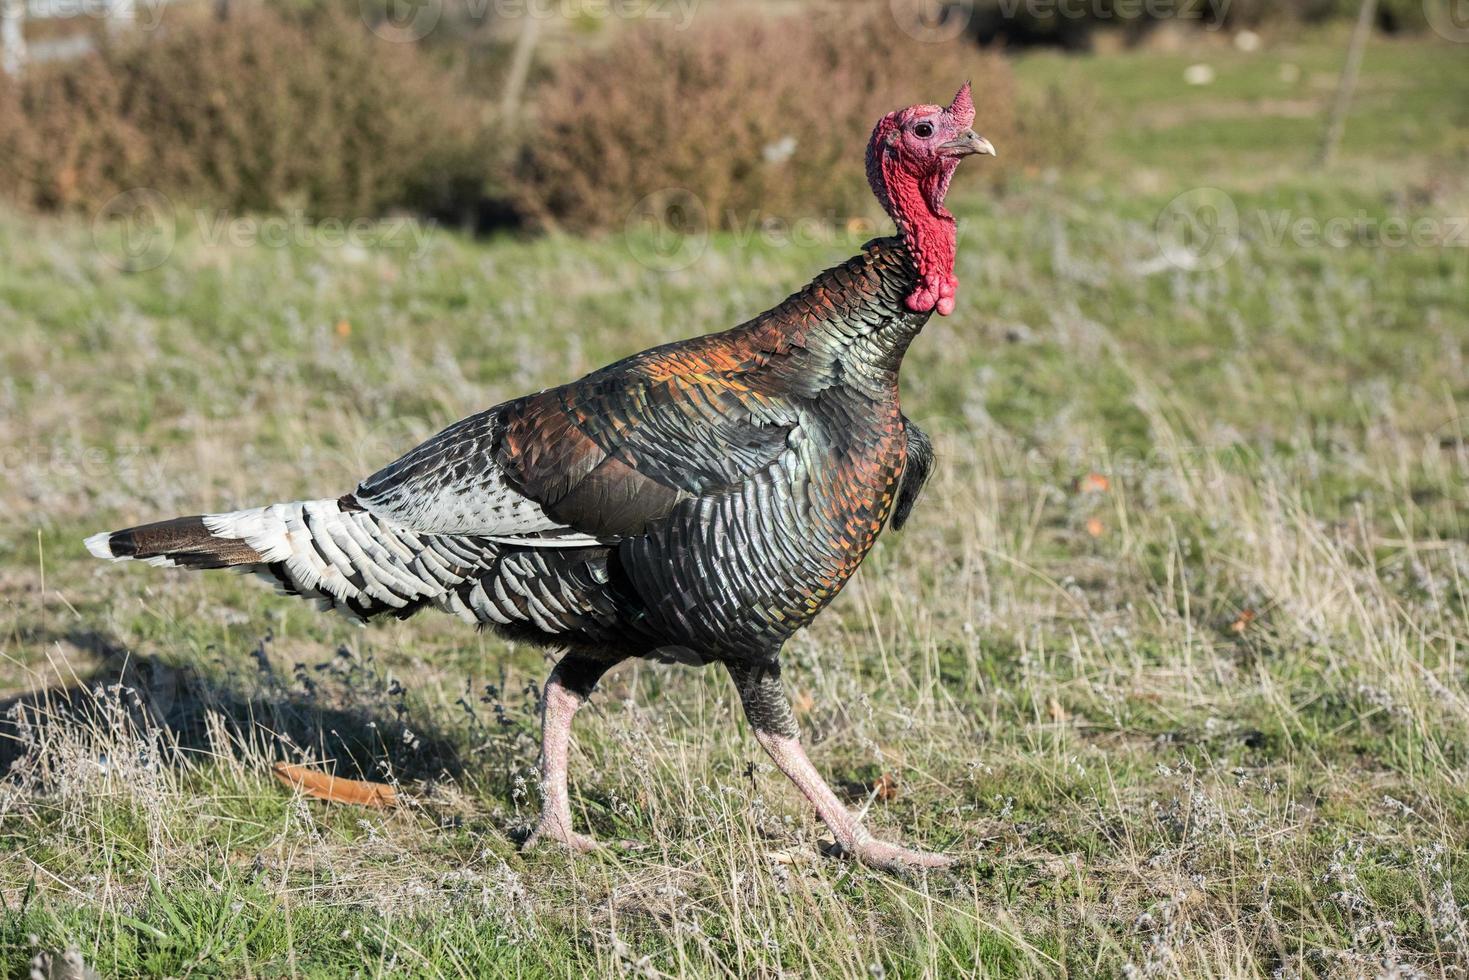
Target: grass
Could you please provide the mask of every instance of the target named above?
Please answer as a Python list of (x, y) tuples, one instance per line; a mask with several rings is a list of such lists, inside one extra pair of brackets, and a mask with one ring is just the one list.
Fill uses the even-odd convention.
[[(1041, 167), (991, 195), (955, 202), (963, 224), (959, 311), (928, 326), (904, 368), (905, 408), (936, 437), (942, 464), (907, 532), (886, 537), (838, 603), (786, 652), (813, 757), (884, 835), (963, 856), (959, 871), (905, 881), (820, 856), (821, 827), (759, 753), (722, 674), (646, 663), (619, 668), (577, 724), (572, 787), (578, 822), (615, 846), (595, 857), (519, 853), (514, 840), (534, 816), (535, 693), (548, 659), (436, 615), (359, 630), (232, 577), (107, 567), (84, 555), (82, 535), (142, 519), (339, 492), (422, 437), (476, 408), (580, 374), (626, 352), (749, 317), (856, 247), (841, 231), (802, 245), (716, 235), (694, 265), (665, 275), (638, 264), (638, 241), (428, 239), (425, 249), (210, 246), (187, 223), (168, 262), (142, 274), (120, 273), (85, 224), (0, 215), (0, 585), (0, 686), (12, 711), (0, 758), (0, 961), (11, 975), (70, 948), (105, 975), (734, 976), (1439, 976), (1469, 970), (1469, 681), (1464, 660), (1469, 629), (1469, 247), (1276, 242), (1265, 232), (1278, 217), (1453, 220), (1469, 215), (1463, 49), (1435, 41), (1373, 41), (1339, 168), (1325, 175), (1309, 164), (1341, 46), (1311, 37), (1261, 51), (1021, 60), (1022, 84), (1084, 90), (1095, 102), (1091, 159), (1055, 174)], [(1225, 192), (1241, 219), (1239, 248), (1217, 270), (1159, 266), (1155, 222), (1179, 192), (1206, 185)], [(290, 796), (268, 772), (279, 757), (400, 783), (412, 802), (389, 812), (336, 808)], [(1211, 88), (1183, 87), (1182, 67), (1202, 59), (1218, 70)]]

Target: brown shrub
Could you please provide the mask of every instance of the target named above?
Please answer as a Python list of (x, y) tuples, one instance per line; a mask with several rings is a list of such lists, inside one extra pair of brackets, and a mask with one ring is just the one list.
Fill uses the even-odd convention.
[(964, 43), (921, 43), (898, 30), (885, 5), (853, 5), (839, 18), (810, 15), (755, 20), (707, 16), (684, 32), (654, 28), (634, 29), (607, 48), (564, 62), (537, 95), (515, 176), (522, 204), (535, 221), (576, 230), (621, 227), (635, 203), (652, 192), (677, 187), (698, 195), (713, 222), (736, 226), (763, 217), (821, 216), (839, 221), (874, 209), (863, 166), (864, 148), (874, 122), (887, 111), (920, 101), (946, 102), (965, 79), (973, 79), (979, 130), (1004, 151), (1013, 128), (1011, 76), (1003, 60)]
[(372, 215), (394, 207), (439, 209), (481, 194), (488, 170), (486, 129), (478, 105), (456, 95), (455, 80), (429, 63), (413, 46), (379, 41), (356, 20), (321, 12), (307, 25), (290, 22), (264, 9), (251, 8), (224, 24), (205, 18), (172, 21), (169, 32), (80, 60), (30, 71), (8, 97), (0, 97), (0, 149), (16, 154), (5, 190), (36, 207), (93, 209), (126, 188), (151, 187), (179, 200), (241, 210), (276, 210), (299, 207), (314, 215)]
[(44, 64), (28, 70), (23, 85), (0, 80), (0, 162), (0, 192), (27, 205), (48, 209), (84, 206), (93, 201), (105, 201), (126, 184), (146, 156), (146, 140), (120, 115), (124, 94), (116, 76), (99, 59), (87, 58), (61, 68)]

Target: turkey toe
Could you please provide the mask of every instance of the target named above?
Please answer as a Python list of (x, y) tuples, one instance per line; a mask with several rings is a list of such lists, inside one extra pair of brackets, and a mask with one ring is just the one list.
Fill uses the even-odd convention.
[(592, 837), (573, 832), (559, 824), (543, 821), (532, 832), (522, 846), (522, 851), (530, 851), (549, 842), (558, 844), (574, 852), (586, 853), (599, 849), (602, 845)]

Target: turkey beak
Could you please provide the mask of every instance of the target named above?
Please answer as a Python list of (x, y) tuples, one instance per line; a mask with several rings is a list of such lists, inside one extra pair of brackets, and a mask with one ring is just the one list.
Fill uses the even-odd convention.
[(962, 157), (977, 154), (996, 156), (996, 151), (993, 145), (986, 139), (978, 135), (971, 129), (967, 129), (957, 138), (941, 145), (941, 149), (947, 151), (947, 156)]

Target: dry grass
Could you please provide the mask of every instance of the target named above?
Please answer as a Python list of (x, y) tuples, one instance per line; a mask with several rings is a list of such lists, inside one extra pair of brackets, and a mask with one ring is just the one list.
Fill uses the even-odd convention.
[[(141, 276), (118, 273), (84, 226), (0, 217), (0, 514), (0, 682), (14, 697), (0, 799), (0, 950), (11, 972), (72, 946), (107, 974), (632, 976), (1462, 976), (1469, 964), (1469, 755), (1469, 560), (1465, 434), (1469, 275), (1461, 249), (1310, 248), (1249, 238), (1218, 272), (1151, 271), (1154, 215), (1192, 182), (1226, 187), (1241, 210), (1452, 216), (1469, 210), (1463, 176), (1443, 181), (1443, 117), (1424, 114), (1418, 136), (1334, 176), (1289, 177), (1261, 191), (1255, 130), (1232, 130), (1187, 177), (1162, 178), (1136, 157), (1059, 188), (1040, 179), (962, 203), (961, 309), (919, 338), (905, 370), (905, 407), (939, 442), (941, 468), (905, 535), (887, 537), (837, 604), (787, 652), (815, 759), (882, 833), (965, 857), (958, 872), (901, 880), (821, 856), (822, 828), (760, 755), (721, 674), (643, 663), (618, 669), (577, 725), (572, 784), (578, 821), (615, 846), (593, 858), (516, 851), (534, 811), (535, 692), (546, 658), (434, 616), (359, 631), (231, 577), (100, 566), (82, 553), (83, 533), (147, 517), (336, 492), (437, 426), (476, 408), (595, 367), (616, 355), (750, 315), (854, 247), (838, 240), (798, 247), (718, 236), (690, 268), (659, 276), (635, 263), (636, 242), (432, 240), (421, 258), (387, 248), (227, 249), (184, 235), (169, 262)], [(269, 774), (281, 757), (397, 783), (413, 802), (389, 812), (337, 808), (289, 797)], [(1462, 75), (1462, 52), (1427, 46), (1384, 51), (1363, 84), (1368, 111), (1383, 76), (1419, 79), (1395, 105), (1439, 105)], [(1096, 86), (1142, 84), (1102, 62)], [(1269, 158), (1285, 172), (1296, 147), (1283, 144)], [(1182, 152), (1161, 134), (1157, 162)]]

